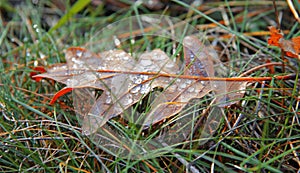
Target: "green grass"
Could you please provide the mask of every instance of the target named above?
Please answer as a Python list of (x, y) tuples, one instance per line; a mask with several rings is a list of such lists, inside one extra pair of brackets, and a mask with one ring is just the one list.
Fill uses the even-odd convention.
[[(200, 145), (201, 125), (197, 126), (198, 121), (185, 123), (193, 123), (194, 133), (189, 134), (187, 139), (171, 146), (160, 144), (161, 146), (130, 161), (130, 154), (126, 157), (117, 157), (104, 147), (82, 134), (80, 120), (73, 111), (71, 94), (62, 97), (59, 104), (49, 105), (52, 96), (64, 86), (51, 81), (37, 82), (31, 79), (30, 74), (35, 65), (48, 67), (54, 64), (65, 62), (64, 50), (71, 46), (88, 46), (97, 45), (91, 50), (96, 51), (114, 43), (100, 42), (99, 39), (112, 34), (119, 34), (124, 31), (100, 32), (108, 25), (134, 15), (148, 14), (169, 15), (187, 21), (196, 28), (207, 26), (203, 31), (218, 53), (228, 76), (236, 76), (269, 60), (276, 63), (281, 61), (279, 49), (267, 46), (267, 35), (257, 36), (248, 36), (243, 33), (254, 33), (267, 30), (267, 26), (274, 24), (276, 20), (273, 5), (270, 1), (253, 1), (205, 2), (199, 9), (179, 1), (172, 1), (167, 8), (154, 10), (143, 5), (129, 1), (120, 1), (121, 6), (107, 3), (96, 6), (94, 2), (82, 1), (72, 4), (65, 2), (61, 4), (48, 1), (39, 1), (35, 4), (28, 0), (17, 5), (7, 1), (0, 2), (0, 29), (1, 33), (0, 40), (1, 51), (0, 72), (0, 172), (170, 172), (184, 172), (188, 171), (198, 172), (297, 172), (300, 163), (299, 154), (300, 149), (299, 106), (299, 60), (290, 58), (284, 73), (279, 65), (275, 67), (275, 74), (271, 74), (267, 68), (260, 69), (248, 75), (255, 77), (281, 75), (295, 73), (297, 79), (282, 81), (276, 80), (249, 84), (244, 97), (236, 104), (224, 110), (224, 115), (214, 135)], [(157, 48), (163, 49), (171, 58), (180, 58), (183, 50), (180, 46), (173, 49), (174, 44), (173, 40), (141, 35), (134, 44), (129, 40), (123, 40), (121, 47), (134, 55)], [(159, 126), (145, 132), (146, 136), (142, 136), (142, 131), (137, 127), (125, 128), (119, 118), (114, 118), (108, 124), (131, 137), (139, 137), (154, 146), (159, 144), (150, 141), (158, 135)], [(291, 30), (287, 37), (291, 38), (298, 35), (299, 25), (293, 17), (285, 1), (279, 1), (277, 5), (278, 10), (283, 12), (281, 28)], [(209, 95), (201, 100), (196, 100), (180, 113), (180, 115), (192, 115), (200, 118), (209, 115), (210, 110), (204, 113), (211, 101)], [(162, 127), (173, 127), (170, 121), (177, 117), (171, 117)], [(250, 17), (248, 13), (258, 10), (267, 9)], [(146, 100), (144, 109), (150, 109)], [(228, 20), (226, 25), (220, 21), (224, 19)], [(129, 151), (136, 151), (131, 147)], [(239, 16), (244, 17), (238, 21)]]

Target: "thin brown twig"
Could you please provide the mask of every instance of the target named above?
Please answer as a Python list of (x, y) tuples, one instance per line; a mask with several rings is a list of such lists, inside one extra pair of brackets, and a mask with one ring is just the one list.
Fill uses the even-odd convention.
[(245, 72), (238, 76), (241, 77), (246, 76), (247, 75), (255, 71), (256, 71), (261, 68), (269, 66), (279, 66), (283, 63), (277, 62), (270, 62), (272, 63), (268, 63), (257, 66)]
[[(289, 80), (294, 79), (296, 78), (296, 74), (290, 74), (281, 76), (265, 77), (232, 77), (228, 78), (218, 77), (213, 77), (193, 76), (189, 75), (171, 74), (155, 72), (142, 72), (130, 71), (110, 70), (87, 70), (84, 72), (89, 72), (108, 73), (114, 73), (110, 75), (98, 79), (103, 79), (110, 78), (115, 76), (115, 74), (127, 74), (146, 75), (151, 75), (155, 77), (153, 78), (164, 77), (170, 77), (186, 79), (192, 79), (202, 81), (249, 81), (247, 82), (263, 81), (280, 80)], [(36, 76), (32, 76), (37, 80), (45, 77)], [(70, 76), (75, 76), (79, 74), (70, 74), (72, 75), (67, 75)], [(82, 71), (82, 69), (78, 69), (78, 71)], [(263, 65), (259, 67), (264, 67), (264, 65)]]
[[(191, 79), (203, 81), (247, 81), (251, 82), (260, 81), (270, 81), (275, 79), (278, 80), (288, 80), (295, 79), (296, 75), (294, 74), (290, 74), (282, 76), (264, 77), (232, 77), (228, 78), (216, 77), (209, 77), (195, 76), (185, 75), (171, 74), (167, 74), (155, 72), (139, 72), (127, 71), (107, 70), (97, 70), (97, 72), (104, 73), (112, 73), (127, 74), (131, 74), (150, 75), (154, 75), (157, 77), (170, 77), (187, 79)], [(113, 77), (115, 75), (113, 75), (109, 77)]]
[(280, 28), (280, 24), (278, 12), (276, 2), (277, 1), (273, 0), (273, 5), (275, 10), (276, 22), (278, 26), (276, 27), (279, 28)]

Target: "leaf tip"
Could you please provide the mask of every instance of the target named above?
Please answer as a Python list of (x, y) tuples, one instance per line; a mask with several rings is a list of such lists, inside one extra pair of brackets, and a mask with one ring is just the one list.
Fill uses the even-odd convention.
[(62, 96), (73, 90), (73, 88), (64, 88), (62, 89), (56, 93), (52, 99), (51, 100), (49, 104), (52, 105), (56, 102), (57, 99)]
[(45, 68), (41, 66), (37, 66), (39, 67), (35, 67), (31, 69), (34, 71), (30, 72), (29, 76), (37, 82), (39, 82), (44, 78), (36, 75), (39, 73), (43, 73), (47, 72)]

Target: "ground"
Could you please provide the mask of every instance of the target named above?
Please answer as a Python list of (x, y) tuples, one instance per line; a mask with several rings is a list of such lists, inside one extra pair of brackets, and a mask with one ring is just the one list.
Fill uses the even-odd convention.
[[(276, 172), (298, 172), (300, 167), (299, 152), (300, 145), (299, 126), (299, 59), (286, 56), (287, 47), (267, 45), (271, 34), (268, 27), (273, 26), (282, 31), (284, 39), (293, 41), (299, 34), (299, 22), (295, 15), (300, 9), (299, 1), (293, 1), (293, 6), (284, 1), (256, 1), (152, 1), (153, 3), (138, 1), (83, 0), (73, 1), (40, 1), (36, 0), (16, 1), (5, 0), (0, 2), (1, 31), (0, 44), (1, 48), (0, 107), (1, 114), (0, 121), (0, 171), (5, 172), (123, 172)], [(182, 45), (176, 41), (189, 34), (183, 31), (177, 35), (181, 20), (194, 27), (195, 31), (191, 33), (201, 35), (211, 46), (206, 57), (211, 56), (223, 78), (237, 78), (248, 77), (246, 87), (231, 87), (243, 91), (242, 97), (235, 97), (234, 104), (227, 104), (215, 110), (212, 103), (213, 93), (208, 91), (201, 99), (192, 99), (178, 115), (193, 115), (195, 121), (172, 122), (173, 115), (147, 129), (134, 125), (119, 116), (110, 119), (106, 126), (119, 130), (124, 135), (118, 139), (124, 137), (150, 143), (145, 153), (139, 152), (132, 143), (127, 146), (128, 156), (112, 152), (95, 138), (83, 133), (82, 117), (74, 108), (74, 92), (67, 93), (50, 105), (50, 101), (59, 90), (66, 86), (62, 83), (52, 80), (34, 80), (33, 76), (60, 64), (66, 63), (65, 51), (70, 47), (84, 47), (96, 53), (114, 49), (124, 50), (133, 58), (137, 58), (144, 52), (160, 49), (180, 66), (184, 66), (184, 55)], [(170, 22), (174, 32), (171, 38), (153, 37), (153, 35), (137, 34), (141, 26), (137, 17), (137, 32), (131, 32), (132, 28), (123, 21), (130, 23), (129, 17), (146, 14), (172, 16)], [(136, 112), (141, 114), (151, 108), (154, 97), (167, 91), (159, 87), (138, 103), (122, 111), (123, 116), (132, 115)], [(158, 148), (152, 139), (161, 136), (160, 130), (175, 129), (178, 136), (185, 136), (184, 140), (177, 141), (170, 146), (162, 141)], [(177, 127), (182, 127), (186, 124), (192, 124), (193, 130), (188, 134), (183, 134)], [(100, 89), (93, 91), (96, 97), (104, 92)], [(102, 41), (114, 35), (119, 39)], [(151, 28), (146, 32), (155, 32)], [(169, 82), (171, 88), (175, 83)]]

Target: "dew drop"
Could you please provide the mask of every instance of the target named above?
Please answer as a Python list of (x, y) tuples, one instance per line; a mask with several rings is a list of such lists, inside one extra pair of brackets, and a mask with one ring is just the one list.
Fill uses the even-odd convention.
[(133, 96), (130, 94), (128, 94), (127, 97), (125, 105), (129, 105), (129, 104), (133, 103), (133, 98), (132, 100)]
[(96, 67), (96, 70), (103, 70), (104, 68), (104, 67), (100, 65)]
[(106, 103), (109, 104), (111, 103), (111, 97), (107, 97), (106, 99)]
[(125, 55), (124, 57), (123, 55), (123, 60), (127, 61), (128, 59), (129, 61), (129, 57)]
[(83, 52), (81, 51), (76, 51), (76, 55), (79, 57), (81, 57), (83, 54)]
[(148, 78), (148, 76), (146, 75), (141, 75), (141, 77), (143, 80), (147, 80)]
[[(74, 64), (73, 63), (73, 68), (83, 67), (83, 62), (74, 57), (72, 57), (71, 60)], [(82, 53), (82, 52), (81, 51), (81, 53)]]
[(23, 40), (23, 42), (26, 42), (30, 39), (28, 37), (24, 37)]
[(26, 56), (31, 56), (30, 52), (28, 51), (26, 51)]
[(128, 99), (127, 103), (130, 104), (133, 102), (133, 99)]
[(72, 87), (73, 87), (78, 84), (78, 81), (74, 79), (73, 80), (71, 79), (67, 79), (66, 84), (67, 86)]
[(74, 69), (78, 68), (77, 64), (73, 64), (72, 68)]
[(149, 92), (150, 90), (149, 84), (146, 84), (142, 85), (142, 86), (140, 90), (140, 93), (143, 94), (145, 94)]
[(192, 92), (196, 90), (194, 89), (196, 88), (190, 87), (188, 88), (188, 92)]
[(194, 55), (192, 54), (190, 54), (190, 58), (193, 62), (194, 58)]
[(186, 89), (187, 85), (186, 83), (182, 83), (180, 86), (180, 88), (184, 89), (185, 87)]
[(45, 55), (42, 53), (40, 53), (40, 57), (41, 59), (45, 59), (46, 55)]
[(136, 42), (134, 41), (136, 40), (132, 39), (130, 40), (131, 44), (134, 44)]
[(114, 43), (117, 47), (121, 45), (121, 43), (119, 39), (115, 36), (114, 37)]
[(187, 80), (186, 83), (188, 85), (189, 85), (193, 82), (191, 80)]
[(139, 86), (135, 86), (130, 92), (134, 94), (138, 92), (140, 92), (138, 91), (142, 88)]
[(140, 84), (142, 82), (142, 78), (139, 78), (135, 80), (134, 83), (136, 84)]

